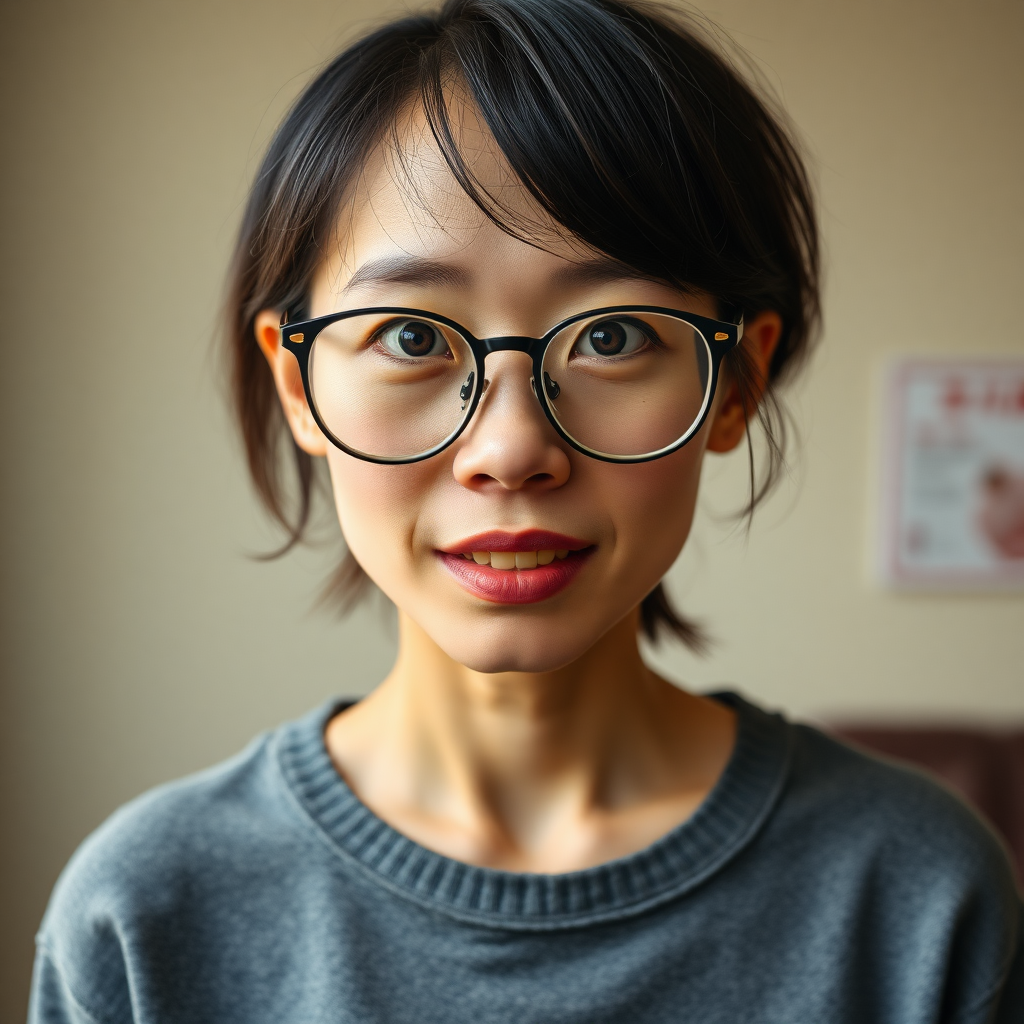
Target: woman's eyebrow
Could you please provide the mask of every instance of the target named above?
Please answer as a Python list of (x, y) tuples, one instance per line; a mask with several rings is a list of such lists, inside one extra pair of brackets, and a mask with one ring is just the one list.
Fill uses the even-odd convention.
[(402, 255), (371, 260), (359, 266), (342, 291), (347, 292), (358, 286), (369, 283), (406, 284), (418, 284), (453, 287), (467, 287), (470, 283), (470, 273), (464, 269), (441, 262), (418, 257)]
[[(368, 261), (357, 269), (344, 287), (344, 293), (364, 284), (408, 284), (462, 288), (470, 287), (472, 274), (464, 268), (436, 260), (406, 255), (396, 255)], [(570, 262), (554, 271), (551, 276), (552, 283), (561, 287), (580, 287), (597, 285), (625, 280), (644, 280), (659, 284), (666, 284), (664, 280), (609, 258), (598, 257), (587, 260)]]

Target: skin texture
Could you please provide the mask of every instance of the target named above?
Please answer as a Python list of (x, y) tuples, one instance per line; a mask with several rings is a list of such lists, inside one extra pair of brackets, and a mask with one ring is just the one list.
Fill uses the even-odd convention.
[[(530, 360), (521, 353), (499, 352), (487, 357), (488, 390), (467, 431), (446, 451), (424, 462), (402, 466), (376, 465), (351, 458), (327, 443), (308, 412), (294, 357), (279, 346), (279, 310), (265, 310), (257, 318), (256, 337), (271, 366), (292, 432), (302, 449), (328, 460), (339, 520), (347, 543), (368, 574), (398, 607), (400, 642), (395, 668), (371, 695), (330, 722), (324, 740), (339, 771), (363, 802), (399, 831), (434, 850), (467, 862), (515, 871), (558, 872), (582, 869), (641, 849), (687, 818), (707, 795), (728, 761), (735, 737), (732, 711), (662, 680), (644, 665), (637, 646), (638, 606), (678, 556), (691, 526), (704, 451), (731, 451), (744, 437), (745, 413), (729, 381), (721, 381), (709, 421), (688, 445), (664, 459), (633, 465), (602, 464), (574, 451), (550, 428), (530, 388)], [(715, 300), (698, 292), (684, 293), (652, 280), (608, 273), (606, 261), (551, 222), (518, 185), (487, 132), (469, 107), (463, 109), (461, 147), (478, 179), (538, 244), (511, 237), (491, 223), (455, 182), (416, 111), (402, 124), (400, 151), (382, 149), (371, 158), (342, 211), (336, 237), (313, 283), (311, 317), (358, 306), (403, 305), (433, 310), (462, 323), (478, 336), (542, 334), (563, 316), (614, 303), (663, 305), (715, 317)], [(484, 530), (546, 529), (588, 540), (595, 549), (573, 584), (536, 604), (496, 604), (467, 593), (440, 564), (436, 552)], [(748, 324), (744, 340), (764, 373), (782, 327), (778, 315), (767, 311)], [(386, 280), (364, 279), (370, 263), (410, 255), (440, 264), (443, 272), (393, 274)]]

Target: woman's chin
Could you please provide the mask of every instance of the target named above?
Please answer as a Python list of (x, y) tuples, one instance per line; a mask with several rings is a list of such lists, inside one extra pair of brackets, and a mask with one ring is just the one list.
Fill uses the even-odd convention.
[(460, 649), (445, 651), (457, 662), (470, 670), (484, 674), (517, 673), (540, 673), (554, 672), (573, 662), (582, 652), (570, 654), (560, 658), (524, 656), (523, 652), (491, 652), (487, 654)]
[[(437, 629), (427, 629), (434, 641), (453, 660), (473, 671), (489, 674), (508, 672), (541, 673), (555, 671), (575, 661), (589, 650), (599, 637), (593, 631), (553, 630), (550, 623), (531, 623), (521, 627), (511, 622), (494, 626), (463, 630), (453, 629), (447, 624)], [(543, 625), (532, 630), (529, 625)]]

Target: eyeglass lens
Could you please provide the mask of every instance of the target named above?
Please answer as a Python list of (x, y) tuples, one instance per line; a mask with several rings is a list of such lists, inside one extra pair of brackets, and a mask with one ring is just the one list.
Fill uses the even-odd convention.
[[(623, 310), (578, 321), (565, 327), (550, 342), (543, 359), (543, 398), (562, 430), (578, 444), (598, 454), (627, 458), (657, 453), (682, 439), (699, 419), (708, 397), (711, 357), (703, 336), (687, 322), (669, 315)], [(443, 445), (462, 425), (470, 411), (477, 367), (471, 347), (457, 330), (430, 318), (374, 313), (338, 320), (319, 332), (310, 354), (310, 388), (319, 416), (332, 434), (352, 450), (375, 458), (408, 460)]]
[(393, 459), (412, 458), (436, 448), (459, 429), (470, 408), (476, 360), (467, 342), (456, 331), (436, 321), (376, 313), (347, 318), (328, 325), (318, 334), (310, 354), (310, 390), (320, 417), (334, 436), (355, 451), (373, 457)]
[(626, 311), (573, 323), (554, 336), (543, 358), (543, 375), (548, 404), (562, 429), (582, 446), (602, 455), (631, 457), (653, 454), (671, 446), (684, 437), (701, 415), (708, 388), (711, 362), (709, 350), (702, 335), (686, 321), (667, 315)]

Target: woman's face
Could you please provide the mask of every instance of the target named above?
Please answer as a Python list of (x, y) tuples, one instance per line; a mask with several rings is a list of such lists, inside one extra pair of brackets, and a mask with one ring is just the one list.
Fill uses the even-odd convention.
[[(328, 443), (299, 439), (307, 449), (327, 456), (340, 525), (350, 549), (374, 582), (454, 660), (477, 671), (547, 671), (563, 666), (584, 653), (653, 589), (678, 555), (690, 529), (709, 425), (678, 452), (656, 461), (627, 465), (598, 462), (575, 451), (552, 430), (531, 389), (531, 362), (525, 354), (505, 351), (487, 356), (488, 387), (468, 428), (445, 452), (411, 465), (379, 465), (352, 458)], [(422, 119), (412, 116), (404, 132), (402, 153), (381, 153), (369, 163), (342, 214), (334, 247), (314, 280), (310, 316), (375, 305), (409, 306), (444, 314), (480, 337), (516, 335), (539, 337), (563, 318), (594, 307), (635, 304), (661, 305), (715, 317), (715, 304), (706, 296), (683, 293), (654, 281), (628, 276), (557, 228), (516, 183), (492, 141), (470, 121), (460, 142), (471, 168), (493, 196), (533, 228), (544, 249), (511, 237), (493, 224), (455, 182)], [(516, 550), (521, 568), (502, 569)]]

